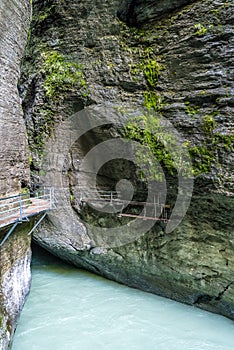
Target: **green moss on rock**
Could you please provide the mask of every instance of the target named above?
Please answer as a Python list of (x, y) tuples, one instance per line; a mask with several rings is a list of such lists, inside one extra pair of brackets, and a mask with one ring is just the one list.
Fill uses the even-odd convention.
[(163, 103), (162, 96), (158, 94), (154, 91), (148, 91), (148, 90), (144, 92), (144, 104), (147, 109), (151, 110), (151, 109), (155, 111), (161, 111), (159, 110), (163, 107)]
[(204, 115), (201, 127), (204, 133), (203, 142), (200, 144), (195, 146), (191, 146), (189, 142), (185, 142), (185, 146), (187, 147), (193, 163), (194, 169), (194, 175), (199, 175), (203, 173), (209, 173), (213, 166), (219, 166), (220, 160), (219, 161), (220, 156), (224, 157), (226, 153), (232, 152), (234, 149), (234, 134), (223, 134), (215, 131), (217, 124), (212, 115)]
[(164, 68), (165, 67), (154, 59), (145, 59), (143, 63), (143, 71), (147, 82), (149, 86), (149, 87), (153, 88), (156, 86), (160, 73)]
[(86, 83), (83, 77), (82, 66), (75, 62), (70, 62), (62, 55), (56, 51), (43, 52), (42, 55), (44, 61), (41, 69), (41, 73), (45, 76), (44, 87), (47, 97), (52, 98), (58, 98), (60, 93), (71, 91), (75, 89), (86, 89)]
[[(124, 134), (126, 138), (139, 142), (139, 148), (137, 151), (137, 164), (145, 171), (147, 176), (152, 180), (161, 181), (163, 180), (162, 167), (171, 175), (177, 174), (178, 169), (184, 176), (192, 175), (192, 170), (189, 163), (184, 160), (182, 154), (181, 145), (178, 145), (175, 135), (169, 130), (163, 126), (160, 120), (160, 115), (156, 116), (149, 113), (142, 116), (131, 118), (124, 128)], [(143, 178), (143, 173), (141, 174)]]

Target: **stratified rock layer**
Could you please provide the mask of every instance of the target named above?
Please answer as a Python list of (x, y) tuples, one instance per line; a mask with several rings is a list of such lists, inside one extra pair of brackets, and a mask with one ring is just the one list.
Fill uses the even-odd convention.
[[(0, 5), (0, 146), (1, 150), (0, 155), (0, 197), (5, 197), (20, 192), (21, 188), (26, 186), (29, 181), (28, 146), (25, 126), (18, 89), (17, 87), (20, 73), (20, 63), (24, 52), (31, 15), (31, 6), (29, 0), (1, 0)], [(22, 226), (8, 239), (4, 246), (0, 247), (0, 349), (6, 350), (11, 348), (12, 337), (14, 333), (17, 318), (29, 291), (30, 279), (31, 279), (30, 266), (31, 253), (30, 246), (30, 237), (26, 237), (25, 226)], [(0, 229), (0, 242), (10, 229), (10, 226)], [(2, 212), (5, 207), (1, 207)]]
[[(59, 204), (58, 211), (50, 215), (48, 220), (35, 235), (35, 241), (56, 255), (75, 264), (125, 284), (217, 312), (234, 319), (234, 273), (233, 234), (234, 229), (233, 172), (233, 68), (232, 64), (233, 50), (233, 3), (229, 1), (182, 1), (178, 10), (175, 2), (159, 1), (162, 11), (159, 15), (153, 1), (134, 2), (134, 17), (127, 7), (131, 2), (121, 3), (117, 1), (71, 1), (67, 3), (51, 0), (44, 4), (35, 0), (31, 42), (23, 63), (21, 89), (32, 155), (33, 178), (40, 182), (49, 170), (42, 165), (47, 151), (45, 144), (48, 139), (57, 141), (54, 130), (65, 120), (88, 105), (109, 105), (124, 115), (117, 125), (113, 126), (113, 114), (106, 111), (104, 121), (108, 126), (94, 129), (82, 136), (81, 140), (73, 144), (63, 165), (55, 164), (55, 173), (63, 172), (63, 181), (60, 185), (66, 194), (67, 201)], [(153, 106), (155, 110), (169, 120), (179, 132), (193, 158), (196, 176), (193, 196), (189, 210), (180, 226), (171, 233), (166, 233), (164, 224), (156, 224), (152, 230), (138, 239), (123, 246), (110, 248), (97, 246), (93, 240), (96, 232), (86, 232), (80, 217), (99, 226), (123, 224), (125, 222), (112, 217), (98, 217), (97, 213), (77, 205), (79, 194), (76, 177), (79, 172), (79, 162), (91, 147), (110, 138), (120, 137), (119, 124), (124, 124), (129, 110), (138, 112), (144, 104)], [(107, 187), (117, 182), (121, 176), (138, 182), (124, 163), (108, 164), (100, 173), (101, 183)], [(176, 199), (177, 177), (169, 177), (168, 184), (169, 199)], [(73, 80), (72, 67), (78, 69), (75, 64), (79, 64), (81, 81)], [(62, 152), (70, 137), (69, 133), (62, 138), (58, 149)], [(118, 20), (117, 14), (129, 24), (140, 28), (130, 28)], [(56, 74), (58, 63), (61, 70), (67, 73), (66, 77)]]
[(16, 229), (13, 236), (8, 239), (8, 240), (1, 249), (0, 260), (1, 273), (0, 284), (0, 310), (1, 314), (0, 333), (0, 349), (5, 350), (10, 349), (16, 325), (17, 319), (25, 301), (26, 296), (28, 295), (31, 282), (31, 273), (30, 269), (31, 259), (31, 247), (30, 249), (31, 238), (27, 234), (29, 229), (28, 225), (23, 224), (25, 228)]
[(1, 169), (0, 180), (0, 197), (5, 194), (19, 191), (21, 185), (25, 185), (29, 178), (27, 143), (26, 132), (20, 100), (17, 87), (20, 71), (19, 67), (21, 59), (23, 55), (30, 19), (30, 7), (29, 0), (19, 1), (14, 1), (2, 0), (0, 6), (0, 98), (0, 165)]

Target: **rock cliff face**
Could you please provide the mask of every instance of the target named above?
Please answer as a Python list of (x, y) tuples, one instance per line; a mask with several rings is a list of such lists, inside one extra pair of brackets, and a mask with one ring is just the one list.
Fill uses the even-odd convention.
[[(234, 283), (233, 224), (234, 220), (233, 179), (233, 68), (232, 64), (233, 50), (233, 1), (108, 1), (71, 1), (50, 0), (43, 2), (35, 0), (30, 43), (22, 66), (21, 93), (32, 155), (31, 168), (34, 182), (41, 182), (52, 170), (43, 165), (48, 152), (48, 140), (50, 140), (50, 154), (58, 140), (55, 130), (74, 113), (85, 110), (86, 106), (95, 106), (97, 117), (104, 104), (113, 107), (105, 110), (102, 122), (69, 145), (69, 138), (77, 128), (61, 135), (57, 153), (66, 152), (63, 164), (55, 163), (51, 183), (57, 185), (57, 195), (62, 188), (67, 202), (58, 203), (58, 208), (40, 228), (34, 238), (41, 245), (59, 257), (107, 277), (128, 285), (162, 295), (218, 313), (234, 319)], [(87, 229), (81, 218), (87, 223), (110, 227), (126, 224), (125, 220), (101, 215), (88, 207), (82, 208), (78, 202), (77, 175), (82, 186), (88, 187), (87, 179), (80, 172), (78, 164), (92, 147), (109, 139), (119, 139), (123, 134), (122, 126), (128, 118), (129, 111), (137, 114), (143, 106), (170, 121), (181, 136), (193, 161), (195, 179), (193, 196), (190, 207), (182, 223), (172, 233), (167, 233), (164, 224), (158, 223), (147, 233), (126, 244), (112, 247), (104, 247), (95, 240), (95, 229)], [(111, 188), (122, 178), (130, 179), (135, 184), (145, 188), (134, 173), (135, 168), (121, 160), (113, 164), (109, 163), (100, 170), (98, 181), (103, 186)], [(176, 202), (178, 177), (165, 170), (168, 187), (168, 200)]]
[(30, 249), (31, 238), (27, 236), (28, 226), (24, 224), (24, 228), (21, 227), (20, 230), (16, 230), (15, 234), (10, 238), (8, 240), (1, 249), (0, 260), (1, 271), (0, 288), (0, 309), (1, 313), (0, 322), (0, 348), (4, 350), (11, 348), (12, 339), (16, 325), (17, 319), (25, 301), (25, 299), (29, 291), (31, 280), (31, 273), (30, 269), (31, 257), (31, 247)]
[[(29, 0), (17, 1), (2, 0), (0, 3), (0, 145), (1, 149), (0, 160), (1, 173), (0, 174), (0, 197), (16, 193), (29, 182), (28, 149), (25, 125), (17, 86), (20, 73), (20, 62), (22, 58), (27, 37), (31, 14), (31, 8)], [(9, 349), (16, 324), (16, 320), (22, 307), (29, 289), (30, 281), (30, 238), (25, 235), (26, 226), (17, 231), (14, 236), (10, 237), (4, 246), (0, 248), (0, 348), (4, 350)], [(0, 242), (4, 235), (8, 232), (9, 227), (0, 229)]]
[(22, 2), (18, 1), (11, 2), (3, 0), (0, 6), (0, 30), (1, 34), (0, 39), (0, 127), (0, 143), (1, 151), (0, 160), (1, 164), (0, 185), (1, 190), (0, 195), (2, 196), (7, 193), (17, 192), (29, 179), (29, 173), (26, 132), (20, 100), (17, 87), (20, 71), (19, 69), (20, 61), (22, 57), (30, 21), (30, 9), (29, 1), (26, 0)]

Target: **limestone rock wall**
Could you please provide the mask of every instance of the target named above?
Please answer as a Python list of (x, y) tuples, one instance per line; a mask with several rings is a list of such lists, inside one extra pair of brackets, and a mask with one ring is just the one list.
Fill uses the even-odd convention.
[[(0, 150), (0, 197), (17, 193), (29, 183), (29, 162), (28, 145), (26, 131), (18, 88), (18, 83), (20, 72), (20, 64), (25, 48), (31, 16), (31, 6), (29, 0), (2, 0), (0, 3)], [(31, 255), (30, 244), (30, 237), (26, 236), (25, 226), (21, 226), (19, 230), (14, 233), (0, 250), (0, 348), (3, 350), (10, 349), (17, 318), (29, 291), (30, 279), (30, 259)], [(10, 228), (0, 229), (0, 241)]]
[(0, 321), (0, 348), (3, 350), (10, 349), (16, 325), (17, 319), (29, 292), (31, 281), (31, 273), (30, 269), (31, 259), (31, 251), (30, 244), (32, 238), (26, 235), (29, 229), (29, 224), (22, 224), (25, 226), (15, 231), (15, 233), (8, 240), (1, 249), (0, 256), (0, 266), (1, 270), (0, 285), (0, 308), (1, 314)]
[[(31, 40), (22, 66), (21, 93), (32, 155), (32, 173), (34, 181), (42, 182), (44, 176), (43, 159), (46, 152), (45, 143), (54, 137), (53, 131), (65, 120), (75, 113), (90, 105), (109, 104), (123, 115), (122, 122), (126, 121), (128, 109), (139, 110), (143, 106), (151, 107), (170, 121), (184, 139), (193, 160), (196, 176), (193, 196), (189, 210), (181, 225), (168, 235), (163, 224), (158, 224), (148, 233), (136, 241), (117, 248), (105, 248), (94, 245), (80, 218), (101, 226), (123, 224), (118, 219), (98, 217), (92, 210), (75, 205), (78, 194), (75, 178), (79, 171), (78, 162), (94, 144), (120, 135), (116, 127), (97, 128), (75, 143), (69, 152), (63, 170), (65, 191), (67, 195), (66, 205), (50, 215), (48, 221), (41, 226), (34, 238), (41, 245), (61, 258), (122, 283), (220, 313), (234, 319), (233, 248), (234, 215), (233, 178), (233, 31), (231, 27), (233, 20), (233, 1), (212, 1), (144, 1), (71, 1), (49, 0), (45, 2), (34, 1), (34, 14), (31, 31)], [(108, 186), (124, 175), (131, 180), (131, 173), (125, 172), (123, 164), (115, 164), (114, 168), (108, 167), (102, 172), (102, 183)], [(177, 178), (170, 177), (168, 183), (172, 201), (176, 196)], [(112, 124), (113, 116), (107, 112), (105, 118)], [(57, 73), (59, 68), (65, 73), (66, 77)], [(180, 2), (180, 9), (175, 4)]]
[(0, 158), (0, 165), (1, 169), (0, 180), (0, 195), (2, 196), (7, 193), (17, 192), (20, 188), (28, 182), (29, 178), (27, 143), (26, 133), (22, 110), (17, 86), (20, 73), (20, 62), (22, 58), (26, 41), (28, 29), (30, 21), (30, 13), (31, 13), (29, 0), (19, 1), (11, 1), (3, 0), (0, 4), (0, 147), (1, 151)]

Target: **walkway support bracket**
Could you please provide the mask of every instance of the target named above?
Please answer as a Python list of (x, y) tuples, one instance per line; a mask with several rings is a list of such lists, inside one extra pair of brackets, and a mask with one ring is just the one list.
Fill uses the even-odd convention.
[(19, 221), (16, 221), (9, 231), (4, 238), (0, 244), (0, 246), (1, 248), (13, 232), (16, 227), (19, 223)]
[(47, 212), (44, 212), (44, 213), (40, 219), (38, 221), (33, 227), (28, 234), (28, 236), (30, 236), (40, 224), (43, 220), (47, 214)]

